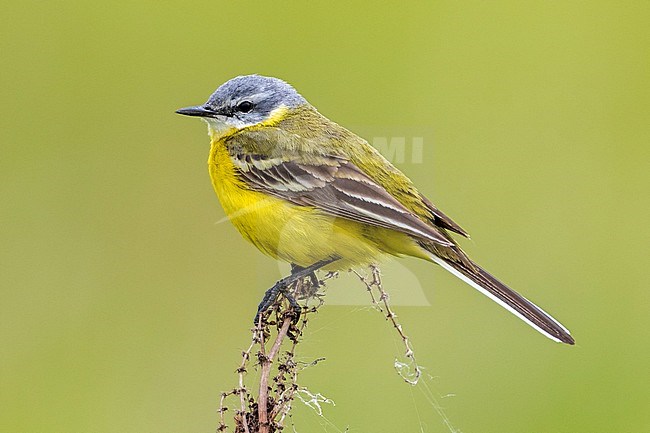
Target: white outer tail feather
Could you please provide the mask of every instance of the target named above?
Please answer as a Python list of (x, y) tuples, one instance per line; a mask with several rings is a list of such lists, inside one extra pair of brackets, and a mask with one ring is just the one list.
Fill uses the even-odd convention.
[[(455, 269), (441, 258), (431, 254), (430, 256), (433, 261), (455, 276), (491, 299), (516, 316), (542, 334), (554, 341), (562, 343), (562, 341), (555, 337), (549, 334), (527, 318), (490, 292)], [(537, 308), (547, 316), (568, 334), (570, 335), (570, 332), (558, 321), (538, 306), (531, 302)]]

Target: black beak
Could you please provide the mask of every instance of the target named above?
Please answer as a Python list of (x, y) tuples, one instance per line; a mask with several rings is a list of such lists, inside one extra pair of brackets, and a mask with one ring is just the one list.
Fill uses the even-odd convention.
[(210, 108), (205, 106), (191, 106), (176, 110), (176, 113), (183, 115), (191, 116), (204, 117), (215, 117), (218, 113)]

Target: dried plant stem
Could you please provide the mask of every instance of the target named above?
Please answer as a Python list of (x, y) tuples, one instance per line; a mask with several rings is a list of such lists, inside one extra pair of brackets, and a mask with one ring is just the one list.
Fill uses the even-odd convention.
[[(416, 361), (414, 353), (409, 338), (405, 333), (402, 326), (397, 319), (397, 316), (391, 308), (388, 294), (383, 287), (379, 267), (375, 265), (370, 265), (371, 277), (369, 278), (356, 271), (353, 271), (361, 281), (365, 284), (373, 303), (378, 310), (386, 315), (387, 320), (390, 320), (393, 326), (397, 331), (401, 339), (405, 349), (404, 356), (407, 358), (409, 365), (399, 363), (396, 359), (395, 368), (404, 381), (412, 385), (416, 385), (421, 377), (421, 370)], [(379, 295), (379, 300), (376, 299), (372, 289), (376, 289)], [(408, 367), (412, 368), (413, 372), (404, 372), (404, 367)]]
[[(294, 359), (296, 349), (308, 321), (308, 316), (319, 308), (323, 303), (323, 294), (318, 292), (326, 280), (336, 277), (337, 273), (327, 273), (321, 281), (310, 275), (296, 282), (288, 288), (296, 299), (317, 301), (311, 306), (303, 306), (299, 322), (294, 324), (295, 312), (292, 306), (281, 297), (263, 314), (259, 316), (259, 321), (252, 330), (252, 338), (249, 346), (242, 354), (241, 362), (236, 371), (238, 375), (238, 387), (221, 394), (219, 405), (219, 425), (216, 432), (232, 431), (236, 433), (276, 433), (283, 429), (285, 420), (291, 409), (292, 402), (299, 389), (297, 382), (299, 371), (305, 366), (300, 366)], [(246, 386), (245, 377), (251, 364), (251, 354), (257, 349), (255, 366), (259, 366), (259, 393), (254, 396)], [(234, 424), (231, 428), (226, 421), (226, 402), (230, 396), (239, 398), (238, 410), (234, 413)], [(272, 340), (271, 348), (267, 347)], [(286, 346), (288, 350), (281, 351)]]
[(268, 355), (264, 355), (264, 343), (261, 344), (261, 352), (260, 356), (261, 362), (261, 369), (260, 386), (258, 400), (258, 405), (259, 433), (269, 433), (268, 406), (268, 395), (269, 387), (268, 387), (271, 365), (277, 354), (292, 322), (292, 316), (287, 314)]
[[(321, 414), (320, 403), (332, 403), (320, 394), (313, 394), (298, 385), (298, 374), (302, 369), (316, 364), (324, 358), (319, 358), (310, 363), (295, 362), (295, 352), (308, 322), (308, 315), (317, 311), (323, 303), (323, 294), (318, 292), (319, 287), (323, 287), (326, 280), (336, 277), (338, 273), (328, 273), (320, 281), (310, 275), (296, 282), (288, 288), (296, 299), (316, 300), (315, 305), (303, 306), (300, 323), (294, 323), (294, 311), (292, 306), (281, 297), (264, 314), (260, 315), (258, 323), (252, 331), (252, 338), (249, 346), (242, 354), (241, 362), (236, 371), (238, 375), (238, 386), (230, 391), (222, 393), (219, 405), (219, 425), (216, 431), (223, 432), (231, 429), (226, 422), (225, 413), (228, 409), (225, 405), (229, 396), (239, 399), (238, 409), (234, 415), (234, 425), (231, 430), (235, 433), (277, 433), (283, 429), (285, 420), (290, 413), (293, 401), (296, 396), (303, 400), (300, 393), (305, 393), (310, 400), (305, 403)], [(411, 385), (415, 385), (420, 377), (421, 371), (417, 363), (409, 340), (390, 305), (389, 296), (382, 286), (381, 277), (378, 266), (371, 266), (368, 277), (353, 271), (365, 285), (371, 297), (374, 306), (389, 319), (399, 334), (405, 348), (406, 364), (395, 360), (395, 367), (402, 378)], [(245, 377), (251, 362), (251, 355), (256, 348), (259, 368), (259, 392), (257, 396), (253, 396), (245, 384)], [(267, 346), (271, 340), (273, 342), (267, 353)], [(270, 338), (273, 333), (277, 334), (274, 339)], [(283, 344), (287, 349), (282, 352)]]

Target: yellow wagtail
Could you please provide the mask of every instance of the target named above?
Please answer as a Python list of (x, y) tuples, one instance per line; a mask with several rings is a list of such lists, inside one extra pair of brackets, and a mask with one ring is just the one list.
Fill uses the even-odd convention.
[(213, 187), (228, 217), (243, 236), (268, 256), (291, 263), (294, 267), (292, 275), (281, 281), (269, 291), (260, 307), (261, 312), (287, 283), (321, 268), (345, 270), (353, 266), (374, 263), (383, 255), (412, 256), (434, 262), (486, 295), (548, 337), (559, 342), (574, 344), (574, 340), (567, 329), (540, 308), (502, 283), (467, 257), (449, 232), (468, 237), (467, 233), (418, 191), (410, 180), (363, 139), (323, 116), (287, 83), (277, 78), (249, 75), (234, 78), (219, 87), (203, 105), (179, 109), (177, 113), (201, 118), (207, 122), (211, 143), (208, 165)]

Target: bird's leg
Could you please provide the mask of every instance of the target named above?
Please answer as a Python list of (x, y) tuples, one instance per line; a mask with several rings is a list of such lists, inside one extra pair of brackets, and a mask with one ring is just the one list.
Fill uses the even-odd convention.
[(263, 298), (259, 305), (254, 321), (255, 326), (259, 323), (260, 316), (274, 304), (280, 294), (281, 294), (288, 300), (296, 320), (300, 317), (301, 307), (292, 295), (288, 291), (289, 287), (296, 281), (308, 276), (317, 282), (315, 271), (337, 260), (339, 257), (322, 260), (304, 268), (292, 264), (292, 271), (290, 275), (279, 280), (269, 289), (265, 293)]
[[(320, 283), (318, 279), (315, 271), (313, 272), (312, 272), (308, 275), (310, 279), (311, 283), (315, 290), (319, 288), (320, 287)], [(291, 267), (291, 273), (293, 274), (300, 271), (306, 268), (304, 268), (292, 262)]]

